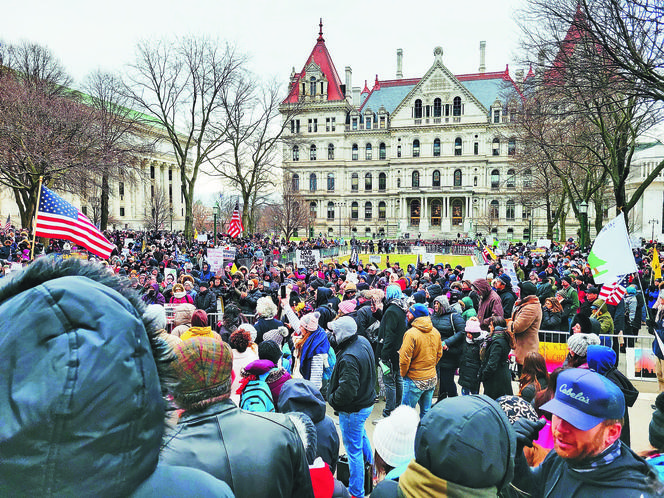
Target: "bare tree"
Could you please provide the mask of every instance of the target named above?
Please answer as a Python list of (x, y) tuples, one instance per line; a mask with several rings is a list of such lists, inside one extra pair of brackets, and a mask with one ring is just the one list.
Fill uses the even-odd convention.
[(146, 203), (144, 210), (144, 225), (146, 230), (164, 230), (168, 221), (170, 213), (168, 200), (163, 190), (156, 186), (155, 185), (153, 191), (148, 203)]
[(193, 221), (194, 227), (198, 232), (206, 231), (215, 229), (211, 225), (210, 220), (213, 216), (212, 209), (206, 206), (199, 200), (194, 203), (192, 210)]
[(179, 169), (185, 206), (185, 237), (190, 238), (193, 233), (193, 219), (192, 215), (195, 187), (200, 168), (218, 154), (227, 141), (226, 130), (227, 112), (221, 95), (241, 76), (244, 58), (228, 45), (221, 47), (218, 41), (207, 38), (191, 36), (172, 40), (144, 41), (138, 45), (138, 55), (128, 79), (128, 94), (137, 108), (153, 117), (166, 134), (174, 152)]
[(99, 186), (100, 229), (106, 229), (109, 215), (110, 180), (121, 180), (125, 183), (139, 184), (145, 181), (140, 165), (141, 156), (153, 152), (155, 143), (154, 134), (150, 128), (155, 128), (142, 115), (130, 109), (132, 101), (126, 94), (120, 78), (112, 74), (95, 70), (87, 79), (85, 89), (88, 95), (85, 101), (95, 112), (95, 131), (98, 138), (98, 151), (96, 165), (100, 175), (95, 178)]
[(300, 103), (280, 105), (282, 88), (274, 82), (266, 85), (257, 84), (255, 75), (246, 74), (241, 78), (236, 78), (222, 90), (220, 97), (228, 120), (217, 130), (224, 136), (229, 148), (217, 157), (212, 164), (217, 173), (241, 194), (242, 202), (242, 217), (244, 226), (250, 229), (255, 225), (254, 213), (258, 212), (256, 204), (260, 204), (261, 197), (275, 186), (275, 170), (279, 163), (279, 152), (284, 139), (285, 132), (290, 123), (290, 119), (300, 111)]
[(9, 45), (1, 57), (4, 65), (0, 71), (0, 147), (3, 151), (3, 161), (0, 170), (0, 183), (12, 190), (19, 209), (22, 226), (30, 226), (35, 212), (40, 176), (46, 185), (73, 193), (78, 180), (94, 175), (95, 156), (97, 151), (97, 138), (94, 133), (94, 115), (89, 108), (81, 103), (76, 93), (65, 88), (70, 81), (61, 65), (48, 49), (34, 44)]
[(291, 178), (286, 176), (284, 180), (282, 194), (279, 202), (271, 205), (267, 213), (271, 222), (267, 224), (274, 227), (279, 235), (283, 235), (287, 242), (291, 237), (300, 230), (306, 227), (310, 216), (309, 209), (304, 198), (300, 195), (299, 190), (294, 190)]

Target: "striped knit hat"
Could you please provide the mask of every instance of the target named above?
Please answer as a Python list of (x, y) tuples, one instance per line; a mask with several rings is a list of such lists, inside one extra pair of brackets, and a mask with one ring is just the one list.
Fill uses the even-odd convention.
[(175, 388), (174, 397), (178, 405), (186, 410), (199, 409), (230, 396), (232, 364), (232, 351), (229, 345), (217, 339), (206, 337), (194, 337), (174, 347), (176, 359), (171, 365), (178, 382)]

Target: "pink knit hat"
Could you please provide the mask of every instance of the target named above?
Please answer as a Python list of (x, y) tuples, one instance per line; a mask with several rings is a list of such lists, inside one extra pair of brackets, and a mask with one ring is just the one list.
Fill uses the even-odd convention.
[(318, 321), (320, 317), (320, 312), (313, 312), (307, 314), (301, 318), (300, 323), (305, 329), (311, 332), (316, 331), (318, 327)]
[(354, 311), (356, 307), (356, 301), (354, 300), (345, 300), (340, 303), (338, 307), (340, 312), (341, 312), (345, 315), (346, 315)]
[(481, 333), (480, 322), (477, 320), (470, 319), (466, 322), (465, 331), (468, 333)]

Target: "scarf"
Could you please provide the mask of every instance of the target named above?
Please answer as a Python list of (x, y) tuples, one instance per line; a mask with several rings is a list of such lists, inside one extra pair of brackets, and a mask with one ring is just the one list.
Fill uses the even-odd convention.
[(399, 479), (398, 496), (406, 498), (439, 498), (443, 497), (454, 498), (473, 498), (496, 497), (498, 496), (496, 487), (482, 488), (470, 488), (456, 484), (438, 477), (432, 473), (413, 459)]
[(295, 349), (294, 353), (296, 357), (301, 357), (302, 348), (309, 337), (311, 336), (312, 332), (305, 329), (305, 332), (301, 336), (297, 337), (298, 336), (293, 336), (294, 342), (294, 349)]

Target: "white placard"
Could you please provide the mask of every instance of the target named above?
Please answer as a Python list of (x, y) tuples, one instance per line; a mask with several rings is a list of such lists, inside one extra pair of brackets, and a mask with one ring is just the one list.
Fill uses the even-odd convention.
[(303, 268), (308, 268), (317, 266), (318, 262), (320, 259), (320, 253), (318, 249), (304, 249), (296, 251), (297, 261), (298, 267)]
[(537, 247), (542, 247), (549, 248), (551, 244), (551, 240), (549, 239), (538, 239), (537, 242)]
[(424, 253), (421, 257), (421, 261), (426, 264), (428, 263), (435, 264), (435, 256), (437, 256), (433, 253)]
[(465, 268), (464, 276), (464, 280), (468, 280), (472, 282), (478, 279), (486, 279), (489, 268), (489, 265), (483, 265), (481, 266), (473, 266)]
[(233, 261), (235, 258), (236, 252), (236, 248), (232, 246), (227, 246), (223, 247), (223, 257), (224, 261), (229, 262)]
[(208, 239), (208, 238), (207, 234), (199, 234), (197, 237), (197, 242), (202, 243), (207, 243)]
[(519, 281), (515, 271), (514, 261), (507, 259), (501, 259), (501, 263), (503, 267), (504, 273), (508, 275), (510, 278), (513, 288), (516, 289), (518, 288)]
[(381, 262), (381, 256), (377, 256), (371, 255), (369, 257), (369, 262), (371, 263), (380, 264)]
[(422, 254), (422, 255), (426, 253), (426, 247), (424, 246), (412, 246), (411, 249), (411, 253), (414, 254)]
[(208, 248), (207, 253), (207, 261), (210, 266), (210, 270), (215, 274), (220, 271), (223, 265), (224, 261), (224, 249), (220, 248)]

